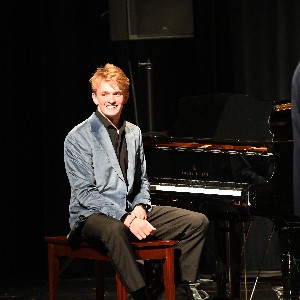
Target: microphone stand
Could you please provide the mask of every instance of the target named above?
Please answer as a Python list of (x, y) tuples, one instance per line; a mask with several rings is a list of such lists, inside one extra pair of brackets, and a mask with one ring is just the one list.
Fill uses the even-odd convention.
[(139, 62), (138, 65), (140, 67), (144, 66), (147, 72), (147, 91), (148, 109), (148, 131), (151, 132), (153, 131), (153, 126), (152, 107), (152, 64), (149, 58), (148, 58), (146, 62)]

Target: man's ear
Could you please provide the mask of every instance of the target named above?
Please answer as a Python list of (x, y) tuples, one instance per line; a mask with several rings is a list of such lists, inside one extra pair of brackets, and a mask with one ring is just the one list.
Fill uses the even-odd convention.
[(124, 104), (126, 104), (129, 98), (129, 93), (126, 94), (128, 95), (124, 95)]
[(97, 98), (95, 93), (92, 93), (92, 97), (93, 101), (97, 106), (98, 104), (98, 98)]

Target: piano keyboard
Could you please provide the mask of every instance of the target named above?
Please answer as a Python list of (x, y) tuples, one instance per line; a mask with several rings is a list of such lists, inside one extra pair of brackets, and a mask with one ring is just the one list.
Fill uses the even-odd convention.
[(191, 186), (166, 185), (160, 184), (150, 184), (150, 190), (153, 191), (172, 192), (185, 193), (200, 194), (215, 195), (226, 196), (241, 197), (243, 192), (244, 188), (240, 187), (241, 188), (235, 187), (236, 188), (220, 187), (211, 187), (207, 186), (203, 187)]

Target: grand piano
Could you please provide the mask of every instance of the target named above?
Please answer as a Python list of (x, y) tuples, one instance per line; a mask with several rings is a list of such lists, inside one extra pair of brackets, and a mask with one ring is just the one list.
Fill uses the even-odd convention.
[[(299, 299), (299, 289), (297, 280), (299, 280), (299, 266), (293, 263), (300, 255), (298, 249), (295, 245), (296, 236), (300, 231), (299, 221), (293, 215), (292, 176), (292, 159), (293, 147), (291, 117), (291, 103), (287, 101), (268, 102), (256, 99), (240, 94), (212, 94), (199, 96), (183, 97), (179, 102), (178, 116), (172, 128), (163, 132), (147, 132), (143, 134), (143, 139), (147, 164), (147, 170), (153, 204), (177, 206), (205, 213), (214, 224), (216, 268), (216, 275), (218, 299), (241, 299), (240, 285), (241, 281), (241, 260), (236, 258), (242, 255), (242, 237), (245, 232), (244, 224), (255, 216), (265, 216), (273, 221), (279, 234), (280, 240), (284, 300), (291, 299)], [(225, 267), (219, 262), (225, 262)]]

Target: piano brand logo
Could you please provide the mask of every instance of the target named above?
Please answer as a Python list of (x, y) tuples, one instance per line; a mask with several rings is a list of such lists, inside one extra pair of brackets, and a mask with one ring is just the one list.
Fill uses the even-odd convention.
[(199, 170), (197, 166), (194, 164), (193, 163), (191, 170), (181, 171), (181, 175), (191, 177), (197, 177), (197, 179), (202, 178), (207, 178), (209, 175), (209, 173), (202, 170)]

